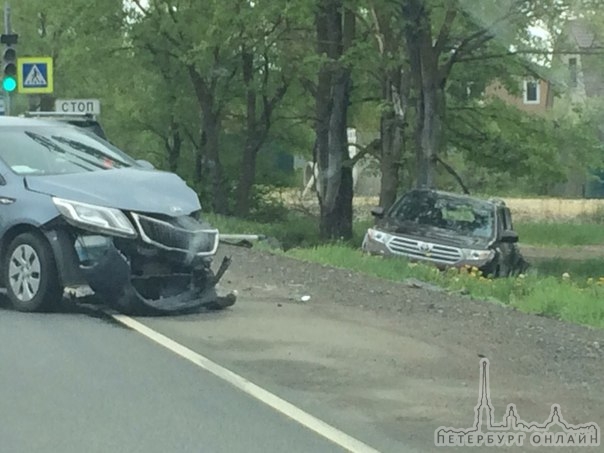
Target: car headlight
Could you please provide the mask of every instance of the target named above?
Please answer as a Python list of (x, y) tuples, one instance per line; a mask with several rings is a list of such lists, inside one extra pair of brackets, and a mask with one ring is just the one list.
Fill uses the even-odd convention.
[(492, 259), (496, 253), (492, 250), (483, 250), (463, 249), (462, 251), (466, 260), (479, 261), (483, 261)]
[(374, 241), (384, 244), (386, 244), (391, 237), (391, 235), (387, 233), (374, 229), (368, 228), (367, 233), (368, 238)]
[(137, 236), (136, 231), (129, 220), (124, 213), (117, 209), (99, 206), (53, 197), (53, 202), (59, 211), (69, 223), (80, 228), (95, 232), (124, 237), (132, 238)]

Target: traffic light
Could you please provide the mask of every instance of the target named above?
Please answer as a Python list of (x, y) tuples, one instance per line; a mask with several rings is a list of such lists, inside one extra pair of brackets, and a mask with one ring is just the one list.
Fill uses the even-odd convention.
[(13, 46), (17, 43), (18, 38), (16, 34), (3, 34), (1, 37), (0, 42), (5, 45), (2, 58), (2, 87), (5, 92), (13, 92), (17, 87), (17, 54), (16, 50)]

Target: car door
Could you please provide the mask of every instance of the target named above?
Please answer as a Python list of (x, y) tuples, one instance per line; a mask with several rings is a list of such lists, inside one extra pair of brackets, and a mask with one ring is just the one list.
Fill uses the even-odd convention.
[(9, 217), (6, 208), (15, 203), (16, 200), (14, 191), (10, 183), (12, 180), (10, 171), (6, 165), (0, 159), (0, 238), (1, 238), (9, 223), (8, 221)]
[[(509, 243), (501, 242), (500, 247), (502, 251), (502, 260), (506, 269), (506, 273), (513, 274), (522, 271), (522, 266), (523, 260), (517, 243)], [(499, 216), (501, 219), (501, 228), (500, 232), (507, 231), (514, 231), (514, 228), (510, 209), (507, 207), (500, 207)]]
[(505, 231), (511, 230), (513, 227), (511, 223), (511, 215), (509, 215), (509, 209), (500, 205), (495, 212), (497, 212), (498, 234), (498, 243), (497, 247), (500, 253), (499, 264), (502, 275), (508, 275), (513, 266), (515, 252), (514, 250), (515, 244), (507, 243), (501, 241), (502, 233)]

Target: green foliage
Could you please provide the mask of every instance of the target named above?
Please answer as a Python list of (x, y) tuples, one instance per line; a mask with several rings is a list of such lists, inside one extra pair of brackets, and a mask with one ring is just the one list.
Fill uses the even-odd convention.
[(551, 115), (528, 114), (499, 100), (493, 100), (483, 105), (474, 104), (457, 110), (453, 109), (449, 117), (450, 142), (458, 152), (462, 154), (462, 164), (468, 167), (467, 172), (474, 190), (484, 191), (488, 185), (491, 190), (503, 190), (513, 187), (521, 187), (524, 193), (543, 195), (549, 194), (555, 185), (566, 180), (572, 171), (585, 171), (590, 166), (599, 168), (602, 164), (602, 146), (595, 132), (593, 122), (587, 121), (583, 116), (573, 119), (557, 116), (555, 111)]
[(430, 266), (410, 263), (403, 259), (366, 256), (359, 251), (343, 245), (327, 245), (308, 249), (297, 248), (285, 253), (289, 256), (308, 261), (350, 270), (393, 281), (401, 281), (412, 278), (438, 285), (449, 292), (469, 295), (474, 298), (512, 306), (524, 312), (552, 317), (571, 322), (604, 328), (604, 305), (600, 302), (604, 296), (604, 281), (566, 278), (562, 275), (545, 277), (535, 273), (517, 278), (495, 279), (485, 278), (475, 271), (466, 272), (453, 269), (442, 272)]
[[(145, 158), (164, 170), (170, 167), (169, 153), (175, 130), (182, 141), (176, 167), (179, 174), (198, 189), (206, 204), (211, 196), (205, 177), (196, 176), (196, 159), (205, 152), (201, 136), (201, 107), (190, 70), (195, 69), (212, 88), (213, 107), (220, 119), (220, 158), (225, 167), (225, 190), (234, 194), (240, 172), (246, 125), (246, 87), (242, 81), (241, 58), (243, 48), (254, 50), (254, 78), (250, 86), (256, 91), (258, 113), (266, 97), (270, 99), (284, 80), (290, 84), (286, 95), (276, 108), (266, 143), (259, 152), (256, 184), (281, 186), (301, 183), (296, 178), (274, 171), (274, 148), (310, 159), (314, 143), (315, 103), (312, 94), (321, 57), (315, 52), (314, 1), (296, 0), (281, 3), (268, 1), (202, 2), (167, 0), (143, 2), (144, 11), (129, 1), (127, 10), (121, 0), (100, 0), (93, 5), (82, 0), (62, 3), (57, 0), (22, 0), (12, 5), (14, 29), (20, 34), (19, 55), (54, 55), (56, 97), (100, 97), (103, 111), (101, 119), (113, 142), (138, 158)], [(446, 157), (472, 191), (547, 194), (571, 173), (604, 168), (602, 145), (595, 131), (604, 118), (604, 104), (592, 99), (581, 107), (564, 97), (556, 98), (554, 111), (542, 117), (521, 112), (501, 102), (480, 103), (482, 92), (497, 79), (511, 93), (520, 95), (519, 78), (540, 70), (531, 54), (509, 55), (509, 47), (543, 49), (543, 43), (528, 33), (528, 26), (538, 23), (553, 30), (562, 29), (569, 11), (581, 11), (595, 31), (604, 31), (604, 23), (588, 2), (549, 0), (518, 2), (514, 0), (417, 0), (428, 7), (433, 38), (439, 36), (450, 8), (456, 11), (438, 61), (444, 64), (458, 45), (488, 29), (489, 39), (474, 42), (456, 61), (447, 80)], [(401, 16), (401, 2), (354, 0), (345, 4), (357, 11), (357, 36), (343, 59), (352, 68), (353, 84), (349, 123), (364, 132), (379, 132), (381, 109), (393, 107), (381, 97), (385, 75), (403, 71), (403, 85), (411, 83), (405, 35), (406, 18)], [(402, 186), (407, 187), (413, 175), (416, 92), (407, 101), (406, 155), (401, 157)], [(551, 70), (542, 73), (553, 76), (557, 91), (564, 92), (566, 76), (555, 68), (565, 65), (556, 60)], [(444, 188), (459, 188), (453, 178), (441, 168), (438, 181)], [(19, 94), (14, 98), (17, 114), (28, 108), (28, 97)], [(602, 59), (597, 54), (585, 59), (586, 66), (600, 68)]]

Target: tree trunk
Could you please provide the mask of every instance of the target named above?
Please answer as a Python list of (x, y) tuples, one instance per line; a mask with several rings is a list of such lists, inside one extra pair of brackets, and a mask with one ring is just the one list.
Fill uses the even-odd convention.
[(404, 130), (408, 105), (408, 93), (403, 89), (403, 85), (408, 85), (404, 79), (400, 68), (391, 74), (386, 75), (383, 85), (383, 98), (390, 107), (382, 112), (380, 121), (381, 151), (380, 167), (381, 171), (380, 192), (380, 206), (387, 210), (396, 200), (399, 186), (401, 162), (403, 158), (404, 136)]
[(431, 18), (424, 0), (405, 0), (402, 4), (402, 10), (406, 20), (405, 30), (406, 42), (416, 99), (416, 115), (417, 119), (415, 135), (417, 172), (416, 181), (416, 186), (430, 188), (435, 186), (434, 173), (436, 160), (444, 145), (445, 86), (446, 76), (442, 74), (439, 64), (440, 50), (433, 45)]
[(421, 120), (421, 137), (419, 159), (419, 170), (417, 183), (418, 187), (424, 187), (431, 188), (435, 186), (434, 174), (436, 159), (440, 154), (444, 144), (444, 113), (445, 106), (444, 93), (444, 89), (440, 87), (440, 82), (437, 71), (436, 77), (431, 76), (425, 77), (425, 81), (422, 94), (423, 102), (423, 114)]
[(396, 128), (391, 125), (392, 118), (384, 118), (385, 114), (382, 114), (381, 125), (381, 151), (380, 168), (381, 172), (379, 205), (386, 210), (394, 204), (398, 193), (399, 177), (399, 168), (401, 156), (402, 142), (402, 135)]
[(332, 108), (330, 113), (329, 132), (328, 166), (324, 198), (321, 207), (321, 213), (320, 232), (322, 237), (333, 239), (350, 239), (352, 235), (352, 229), (353, 211), (352, 207), (353, 195), (353, 185), (352, 166), (343, 166), (344, 162), (349, 159), (347, 129), (347, 113), (349, 98), (350, 73), (348, 69), (340, 68), (334, 75), (331, 86), (332, 90)]
[(237, 216), (245, 217), (249, 215), (251, 209), (252, 191), (255, 178), (257, 155), (257, 153), (246, 145), (242, 161), (241, 173), (239, 180), (237, 203)]
[(174, 120), (173, 120), (170, 125), (167, 142), (166, 143), (166, 150), (168, 154), (168, 167), (171, 172), (177, 172), (178, 168), (178, 161), (179, 161), (182, 144), (182, 138), (178, 126)]
[(237, 197), (237, 215), (244, 217), (250, 214), (251, 202), (251, 198), (253, 185), (255, 180), (257, 155), (259, 148), (257, 145), (258, 137), (258, 129), (256, 107), (257, 101), (255, 88), (252, 86), (253, 80), (253, 53), (248, 51), (244, 48), (242, 52), (242, 66), (243, 80), (246, 87), (246, 139), (244, 148), (239, 181)]
[(205, 146), (207, 141), (205, 132), (202, 128), (200, 131), (200, 144), (195, 151), (195, 162), (194, 179), (197, 184), (201, 183), (203, 179), (203, 158)]
[(320, 235), (326, 239), (348, 239), (352, 237), (352, 210), (353, 186), (352, 167), (343, 165), (349, 158), (347, 132), (347, 117), (351, 84), (350, 70), (340, 60), (345, 49), (354, 36), (354, 16), (348, 11), (342, 14), (342, 0), (325, 0), (320, 2), (316, 18), (317, 40), (317, 50), (319, 55), (325, 55), (330, 59), (319, 69), (316, 102), (317, 121), (316, 125), (317, 147), (317, 160), (320, 184), (318, 194), (320, 209)]
[(214, 94), (211, 89), (211, 85), (197, 72), (196, 68), (190, 66), (188, 70), (196, 95), (200, 108), (202, 137), (205, 137), (205, 142), (202, 146), (203, 151), (202, 160), (200, 167), (207, 171), (210, 187), (211, 205), (215, 213), (222, 214), (228, 213), (228, 199), (226, 191), (223, 170), (220, 158), (220, 151), (219, 147), (221, 123), (221, 119), (219, 109), (217, 108)]
[(219, 152), (220, 121), (213, 109), (209, 108), (203, 114), (203, 129), (206, 135), (206, 144), (205, 149), (206, 163), (209, 179), (211, 186), (210, 192), (212, 197), (211, 204), (214, 212), (218, 214), (227, 214), (229, 210), (228, 207), (228, 197), (225, 189), (223, 169), (220, 159)]

